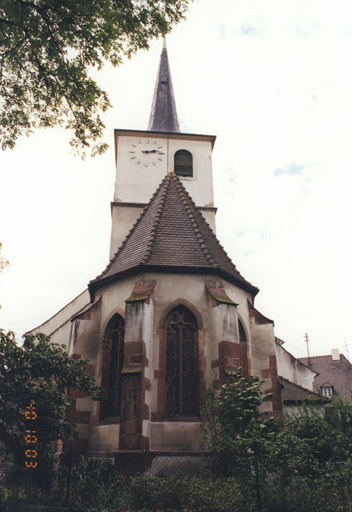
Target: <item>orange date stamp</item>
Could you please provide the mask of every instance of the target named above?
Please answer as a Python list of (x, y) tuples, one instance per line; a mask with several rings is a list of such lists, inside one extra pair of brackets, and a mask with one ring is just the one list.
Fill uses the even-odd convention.
[(25, 458), (26, 456), (25, 465), (28, 468), (36, 468), (38, 464), (36, 459), (38, 454), (37, 447), (38, 439), (37, 434), (37, 430), (33, 429), (33, 423), (37, 418), (37, 414), (35, 405), (35, 401), (31, 401), (29, 406), (26, 407), (25, 415), (25, 419), (27, 423), (26, 427), (28, 427), (25, 431), (25, 441), (27, 449), (25, 451)]

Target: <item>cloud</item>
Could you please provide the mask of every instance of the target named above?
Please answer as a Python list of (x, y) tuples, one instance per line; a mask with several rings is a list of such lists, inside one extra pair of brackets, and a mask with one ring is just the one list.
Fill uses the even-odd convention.
[(256, 27), (250, 23), (248, 22), (246, 22), (242, 24), (240, 28), (240, 34), (243, 36), (254, 36), (259, 34), (259, 32), (258, 27)]
[(242, 23), (239, 30), (239, 34), (242, 36), (247, 37), (254, 37), (259, 35), (263, 30), (263, 21), (265, 21), (261, 18), (258, 18), (253, 22), (247, 20)]
[(298, 24), (293, 27), (293, 29), (297, 35), (306, 37), (311, 35), (315, 30), (320, 28), (320, 26), (317, 22), (313, 21), (303, 20)]
[(297, 164), (293, 161), (292, 163), (284, 168), (279, 168), (274, 171), (274, 176), (279, 176), (284, 174), (292, 176), (300, 174), (302, 170), (310, 166), (305, 165), (301, 165)]

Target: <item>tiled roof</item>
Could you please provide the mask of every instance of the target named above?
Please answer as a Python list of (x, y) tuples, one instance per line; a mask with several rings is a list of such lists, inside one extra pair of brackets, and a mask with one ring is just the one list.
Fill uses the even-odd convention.
[(351, 399), (352, 381), (352, 365), (343, 354), (340, 354), (339, 360), (333, 360), (331, 355), (321, 356), (316, 356), (308, 358), (299, 358), (299, 360), (307, 366), (315, 371), (319, 374), (314, 380), (314, 387), (318, 390), (327, 382), (331, 383), (335, 390), (339, 392), (344, 397)]
[(201, 213), (194, 203), (178, 177), (173, 173), (169, 173), (163, 180), (160, 185), (134, 225), (121, 246), (105, 270), (94, 280), (89, 285), (90, 291), (100, 285), (115, 279), (122, 273), (138, 268), (143, 270), (196, 271), (221, 275), (241, 287), (249, 291), (252, 295), (256, 295), (258, 289), (245, 280), (230, 259)]
[(282, 386), (281, 394), (283, 400), (285, 404), (292, 404), (299, 403), (305, 401), (309, 399), (321, 400), (321, 396), (314, 392), (295, 384), (288, 380), (282, 377), (277, 378)]
[(159, 68), (155, 88), (148, 128), (148, 131), (171, 132), (180, 132), (174, 96), (166, 46), (164, 47), (161, 54)]

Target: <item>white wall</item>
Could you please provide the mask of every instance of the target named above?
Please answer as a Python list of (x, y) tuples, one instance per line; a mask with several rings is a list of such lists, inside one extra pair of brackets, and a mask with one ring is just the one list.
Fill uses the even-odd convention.
[(278, 375), (302, 387), (313, 391), (313, 384), (315, 373), (295, 358), (287, 351), (281, 346), (276, 343), (275, 348), (276, 355), (278, 368)]

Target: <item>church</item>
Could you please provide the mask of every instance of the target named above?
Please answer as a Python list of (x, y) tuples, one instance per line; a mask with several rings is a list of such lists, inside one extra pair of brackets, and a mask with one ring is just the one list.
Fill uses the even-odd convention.
[[(79, 438), (74, 447), (74, 451), (109, 455), (145, 470), (152, 467), (154, 459), (161, 456), (198, 454), (201, 450), (201, 411), (206, 389), (215, 381), (220, 385), (231, 370), (242, 366), (245, 375), (257, 375), (264, 381), (263, 390), (274, 394), (261, 411), (269, 416), (282, 417), (284, 384), (279, 381), (278, 360), (283, 367), (288, 359), (274, 335), (274, 323), (255, 308), (255, 298), (259, 290), (240, 273), (216, 237), (215, 221), (216, 209), (213, 196), (212, 153), (216, 137), (212, 135), (181, 133), (179, 126), (167, 51), (163, 45), (147, 131), (115, 129), (116, 176), (114, 195), (111, 205), (112, 219), (110, 261), (98, 276), (89, 282), (87, 289), (47, 321), (32, 331), (50, 335), (53, 342), (64, 344), (71, 358), (88, 358), (89, 370), (106, 391), (107, 401), (97, 403), (80, 391), (70, 391), (74, 401), (68, 412), (69, 419), (77, 423)], [(309, 388), (310, 370), (302, 364), (295, 373), (304, 375), (303, 387)]]

